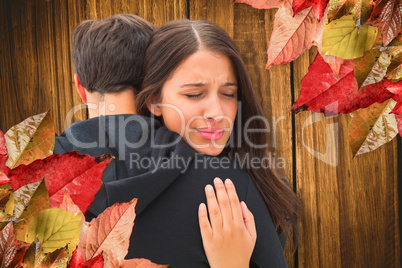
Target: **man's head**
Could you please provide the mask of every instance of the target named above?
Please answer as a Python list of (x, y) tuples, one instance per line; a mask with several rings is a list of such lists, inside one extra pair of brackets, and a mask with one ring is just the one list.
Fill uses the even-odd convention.
[(72, 34), (72, 56), (77, 87), (84, 102), (87, 102), (80, 91), (79, 86), (83, 87), (89, 93), (97, 92), (101, 94), (118, 93), (128, 90), (138, 91), (142, 81), (141, 73), (144, 58), (149, 39), (156, 27), (147, 21), (135, 15), (123, 14), (119, 14), (101, 21), (89, 20), (81, 22), (74, 30)]

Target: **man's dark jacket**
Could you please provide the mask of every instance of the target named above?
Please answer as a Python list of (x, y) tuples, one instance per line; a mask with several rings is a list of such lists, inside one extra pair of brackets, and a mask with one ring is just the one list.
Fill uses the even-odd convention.
[(130, 246), (126, 259), (137, 258), (146, 258), (157, 264), (168, 264), (172, 267), (186, 268), (209, 267), (203, 248), (198, 221), (198, 207), (201, 202), (206, 203), (204, 188), (207, 184), (213, 184), (214, 177), (230, 178), (234, 183), (240, 200), (244, 200), (255, 217), (257, 232), (257, 240), (251, 260), (251, 267), (288, 267), (283, 254), (282, 248), (267, 207), (264, 201), (247, 173), (226, 157), (212, 157), (197, 153), (184, 142), (179, 135), (168, 130), (155, 120), (137, 115), (116, 115), (114, 116), (103, 116), (75, 123), (61, 135), (56, 140), (54, 153), (63, 153), (74, 150), (82, 154), (97, 156), (107, 153), (112, 154), (115, 158), (104, 171), (103, 185), (86, 215), (87, 220), (97, 216), (106, 208), (117, 202), (128, 202), (134, 198), (138, 198), (134, 228), (130, 240)]

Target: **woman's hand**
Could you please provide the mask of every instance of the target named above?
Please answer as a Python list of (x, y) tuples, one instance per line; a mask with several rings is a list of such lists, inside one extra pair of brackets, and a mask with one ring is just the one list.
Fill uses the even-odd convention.
[(239, 203), (239, 200), (234, 185), (231, 180), (227, 179), (224, 184), (220, 178), (215, 178), (214, 183), (216, 191), (216, 196), (212, 186), (208, 184), (205, 188), (209, 215), (209, 220), (205, 203), (200, 204), (199, 209), (199, 222), (204, 249), (210, 265), (213, 268), (222, 268), (226, 267), (235, 268), (244, 268), (249, 267), (250, 260), (255, 244), (257, 235), (255, 225), (254, 218), (244, 202)]

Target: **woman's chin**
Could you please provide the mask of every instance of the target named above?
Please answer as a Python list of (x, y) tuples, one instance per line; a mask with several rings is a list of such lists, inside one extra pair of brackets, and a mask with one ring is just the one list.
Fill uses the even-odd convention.
[(211, 156), (217, 156), (222, 152), (224, 148), (222, 147), (221, 149), (220, 147), (218, 148), (211, 145), (207, 146), (209, 147), (201, 148), (194, 148), (193, 146), (193, 149), (199, 153), (200, 153)]

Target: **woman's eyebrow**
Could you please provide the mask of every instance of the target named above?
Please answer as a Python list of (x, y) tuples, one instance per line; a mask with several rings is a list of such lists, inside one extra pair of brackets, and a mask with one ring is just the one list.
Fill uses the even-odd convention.
[(181, 88), (194, 87), (202, 87), (206, 86), (206, 84), (200, 83), (190, 83), (188, 84), (184, 84), (180, 86)]
[[(208, 84), (202, 83), (187, 83), (189, 84), (184, 84), (179, 87), (183, 88), (187, 88), (202, 87), (206, 86)], [(223, 86), (228, 87), (233, 86), (237, 87), (239, 85), (236, 83), (231, 82), (227, 82), (223, 84)]]
[(239, 85), (237, 83), (229, 82), (226, 83), (222, 86), (233, 86), (237, 87)]

